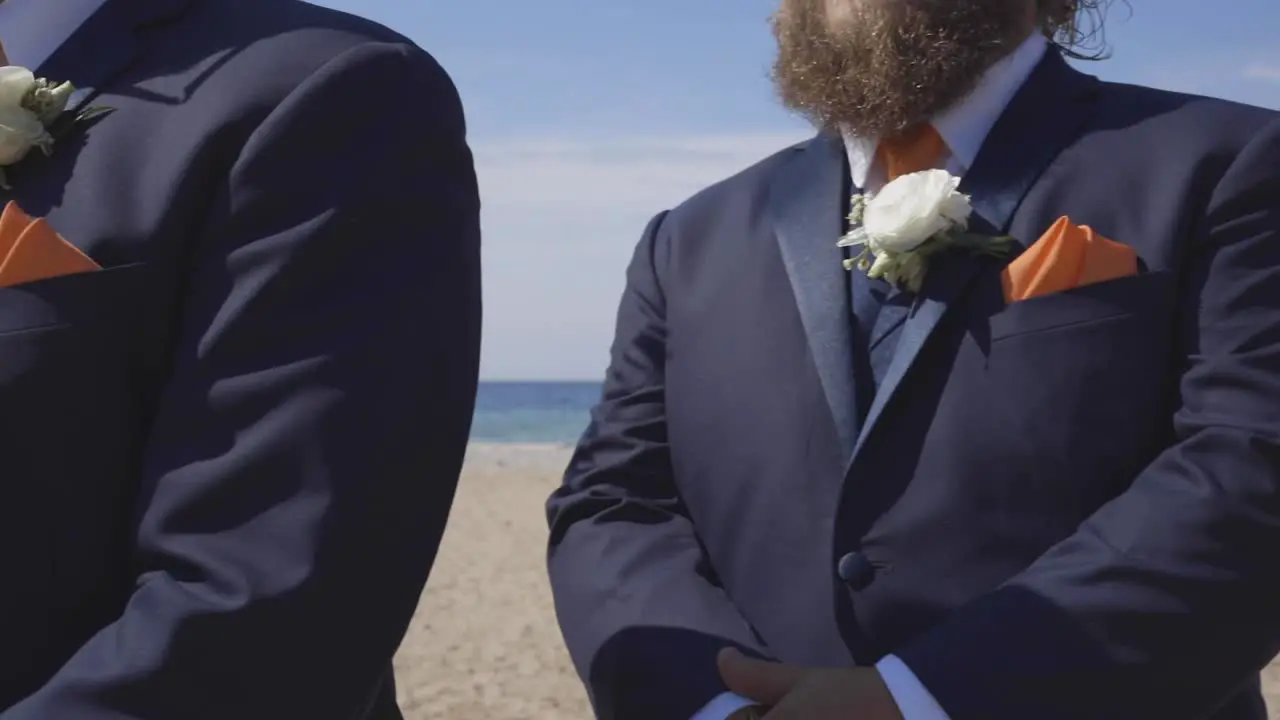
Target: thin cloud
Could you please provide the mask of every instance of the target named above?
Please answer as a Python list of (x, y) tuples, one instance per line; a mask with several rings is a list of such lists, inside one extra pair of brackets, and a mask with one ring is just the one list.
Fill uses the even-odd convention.
[(483, 205), (485, 323), (482, 376), (488, 378), (560, 379), (600, 377), (605, 367), (617, 303), (623, 290), (625, 269), (645, 223), (655, 214), (675, 205), (706, 186), (727, 177), (806, 137), (805, 132), (658, 137), (625, 137), (610, 139), (535, 138), (473, 141)]
[(493, 220), (504, 223), (516, 217), (513, 213), (566, 214), (575, 220), (639, 211), (651, 214), (683, 200), (706, 185), (726, 177), (803, 138), (804, 133), (761, 133), (696, 136), (635, 137), (595, 140), (541, 138), (475, 142), (477, 167), (487, 206), (493, 209)]
[(1272, 81), (1280, 81), (1280, 65), (1268, 65), (1259, 64), (1250, 66), (1245, 69), (1244, 76), (1250, 79)]

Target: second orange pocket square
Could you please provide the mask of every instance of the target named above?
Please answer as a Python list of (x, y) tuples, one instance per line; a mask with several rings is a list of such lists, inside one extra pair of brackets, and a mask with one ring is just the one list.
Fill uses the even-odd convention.
[(1087, 226), (1075, 225), (1066, 217), (1062, 217), (1036, 242), (1029, 247), (1004, 270), (1001, 278), (1006, 304), (1115, 279), (1136, 275), (1138, 270), (1136, 253), (1131, 247), (1105, 238)]
[(0, 288), (72, 274), (101, 270), (100, 266), (76, 247), (60, 236), (43, 218), (33, 219), (14, 202), (8, 202), (0, 216)]

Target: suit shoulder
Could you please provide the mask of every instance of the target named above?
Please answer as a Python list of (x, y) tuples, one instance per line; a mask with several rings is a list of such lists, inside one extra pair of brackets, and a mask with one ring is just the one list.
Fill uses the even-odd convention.
[[(393, 53), (412, 61), (403, 65), (416, 86), (397, 89), (427, 104), (451, 108), (458, 104), (458, 92), (448, 74), (432, 56), (406, 37), (375, 22), (296, 0), (191, 0), (188, 10), (159, 32), (151, 54), (154, 63), (164, 65), (168, 78), (189, 79), (190, 106), (235, 124), (251, 125), (267, 116), (308, 81), (325, 73), (330, 81), (349, 71), (379, 72), (388, 65), (375, 66), (360, 62)], [(388, 83), (396, 83), (396, 78), (386, 77)]]
[(362, 46), (375, 45), (395, 46), (408, 52), (443, 76), (443, 70), (432, 56), (407, 37), (376, 22), (340, 11), (295, 0), (220, 0), (216, 2), (198, 2), (167, 34), (174, 48), (168, 55), (199, 59), (201, 48), (213, 56), (224, 53), (226, 48), (235, 48), (235, 52), (224, 59), (225, 65), (236, 69), (241, 81), (247, 76), (268, 91), (274, 89), (286, 93), (328, 63)]
[(699, 191), (673, 208), (668, 215), (668, 220), (680, 223), (695, 222), (728, 212), (734, 208), (756, 208), (761, 206), (767, 198), (773, 178), (780, 167), (813, 143), (822, 142), (821, 138), (811, 138), (791, 145), (779, 150), (730, 176), (719, 181)]
[(1181, 137), (1212, 146), (1243, 145), (1275, 123), (1280, 122), (1280, 112), (1270, 109), (1224, 99), (1119, 83), (1101, 83), (1107, 124), (1129, 123), (1135, 125), (1140, 121), (1148, 121), (1177, 131)]
[(335, 47), (356, 45), (373, 42), (413, 44), (406, 36), (374, 21), (345, 12), (296, 0), (220, 0), (220, 2), (202, 3), (193, 13), (207, 31), (229, 33), (238, 30), (241, 35), (261, 41), (282, 42), (301, 36), (313, 41), (328, 39)]

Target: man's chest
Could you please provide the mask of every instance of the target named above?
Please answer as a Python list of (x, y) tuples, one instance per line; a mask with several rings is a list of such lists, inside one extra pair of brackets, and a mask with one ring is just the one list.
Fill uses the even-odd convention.
[[(1090, 181), (1098, 169), (1073, 161), (1050, 167), (1012, 212), (1008, 232), (1023, 246), (1031, 244), (1064, 215), (1136, 250), (1139, 274), (1012, 303), (1004, 298), (1000, 274), (1012, 258), (945, 257), (930, 271), (959, 278), (936, 328), (932, 329), (911, 369), (885, 410), (883, 433), (902, 423), (960, 427), (986, 438), (1005, 438), (1041, 425), (1045, 428), (1035, 447), (1038, 459), (1070, 466), (1091, 462), (1090, 453), (1077, 447), (1082, 426), (1118, 440), (1139, 433), (1135, 448), (1167, 426), (1169, 389), (1183, 363), (1176, 292), (1183, 269), (1176, 261), (1187, 242), (1182, 208), (1149, 184)], [(788, 264), (774, 219), (762, 210), (758, 215), (725, 213), (722, 222), (696, 227), (697, 238), (678, 233), (666, 292), (668, 359), (666, 374), (673, 428), (721, 428), (726, 438), (786, 438), (798, 448), (828, 419), (820, 368), (822, 343), (834, 343), (851, 318), (849, 274), (841, 269), (820, 272), (843, 272), (843, 289), (824, 298), (835, 310), (805, 315), (806, 287)], [(803, 240), (826, 267), (840, 268), (839, 223), (814, 224), (815, 232)], [(1005, 443), (988, 448), (990, 457), (1008, 457), (1011, 468), (1027, 461), (1009, 455), (1024, 451)], [(966, 456), (983, 444), (958, 447), (944, 433), (938, 447)], [(813, 317), (832, 318), (827, 326), (815, 326)]]

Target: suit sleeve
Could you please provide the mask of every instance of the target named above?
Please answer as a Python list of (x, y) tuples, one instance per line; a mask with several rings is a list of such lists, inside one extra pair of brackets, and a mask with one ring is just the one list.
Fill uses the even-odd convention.
[(731, 644), (759, 656), (766, 651), (715, 579), (677, 488), (668, 449), (665, 414), (666, 302), (659, 278), (665, 252), (664, 214), (652, 220), (635, 252), (618, 313), (616, 333), (601, 400), (567, 470), (563, 485), (547, 503), (550, 532), (549, 571), (560, 625), (578, 672), (586, 683), (598, 717), (607, 720), (688, 720), (726, 689), (718, 677), (714, 655)]
[(1008, 583), (960, 610), (897, 652), (954, 720), (1207, 717), (1250, 683), (1280, 648), (1280, 126), (1278, 122), (1259, 134), (1229, 164), (1192, 228), (1184, 273), (1180, 334), (1185, 365), (1172, 405), (1174, 442), (1135, 478), (1128, 490), (1100, 509), (1069, 537)]
[(45, 686), (3, 714), (3, 720), (111, 720), (177, 718), (188, 720), (350, 720), (363, 716), (384, 681), (432, 565), (461, 468), (476, 390), (480, 317), (477, 189), (457, 94), (444, 72), (426, 55), (408, 46), (371, 44), (354, 48), (316, 71), (271, 112), (247, 141), (192, 244), (173, 363), (143, 455), (135, 552), (136, 588), (117, 620), (92, 637)]

